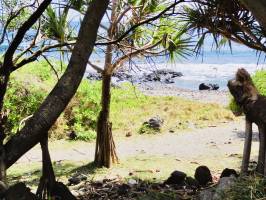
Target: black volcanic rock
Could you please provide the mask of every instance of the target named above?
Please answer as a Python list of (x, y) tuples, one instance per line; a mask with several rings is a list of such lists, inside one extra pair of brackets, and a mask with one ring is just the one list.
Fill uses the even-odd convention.
[(199, 86), (199, 90), (218, 90), (219, 89), (219, 85), (217, 84), (211, 84), (201, 83)]
[(199, 183), (201, 186), (205, 186), (208, 184), (206, 183), (212, 182), (212, 176), (210, 171), (208, 167), (206, 166), (200, 166), (196, 168), (194, 178), (195, 176), (195, 178)]
[(170, 176), (164, 183), (165, 184), (170, 185), (175, 184), (180, 185), (184, 185), (185, 183), (185, 179), (187, 175), (183, 172), (179, 171), (176, 171), (172, 172)]

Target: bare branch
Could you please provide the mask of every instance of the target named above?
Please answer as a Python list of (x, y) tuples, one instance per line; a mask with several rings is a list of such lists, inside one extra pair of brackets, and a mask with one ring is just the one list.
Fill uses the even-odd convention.
[(22, 25), (18, 30), (16, 35), (6, 52), (4, 57), (4, 61), (2, 66), (0, 69), (0, 73), (5, 74), (9, 73), (9, 72), (13, 65), (13, 56), (18, 46), (19, 46), (23, 39), (26, 33), (33, 25), (39, 18), (43, 13), (51, 2), (53, 0), (44, 0), (37, 9)]
[(48, 63), (52, 70), (55, 74), (57, 78), (58, 82), (59, 80), (59, 76), (54, 66), (53, 65), (45, 55), (42, 55), (42, 56), (46, 61)]
[(102, 73), (103, 71), (104, 70), (100, 67), (94, 64), (89, 61), (88, 60), (88, 64), (99, 73)]
[(177, 1), (174, 1), (176, 2), (172, 4), (166, 8), (158, 14), (155, 16), (142, 21), (137, 24), (136, 24), (131, 27), (126, 31), (117, 39), (112, 41), (106, 42), (98, 42), (94, 44), (96, 45), (109, 45), (118, 43), (124, 39), (129, 33), (137, 28), (142, 25), (149, 23), (158, 19), (162, 16), (168, 11), (178, 5), (178, 4), (186, 2), (186, 0), (181, 0)]
[(160, 44), (161, 44), (162, 40), (159, 41), (154, 44), (150, 44), (146, 45), (143, 47), (134, 51), (128, 53), (118, 59), (117, 60), (113, 65), (112, 63), (111, 71), (112, 71), (116, 68), (120, 66), (122, 63), (136, 55), (140, 54), (140, 53), (150, 49), (154, 48)]
[(64, 42), (66, 43), (61, 43), (53, 45), (46, 46), (32, 54), (30, 57), (22, 59), (19, 63), (15, 64), (11, 69), (11, 71), (14, 71), (18, 69), (26, 64), (27, 64), (34, 61), (41, 55), (45, 52), (48, 52), (49, 50), (57, 48), (75, 44), (75, 42)]

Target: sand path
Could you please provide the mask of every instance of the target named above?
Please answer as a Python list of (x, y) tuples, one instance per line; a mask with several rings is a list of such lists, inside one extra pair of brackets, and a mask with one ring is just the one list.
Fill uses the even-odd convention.
[[(118, 139), (116, 142), (118, 154), (121, 159), (125, 159), (131, 157), (140, 155), (153, 156), (172, 156), (181, 161), (185, 160), (198, 164), (205, 164), (219, 171), (225, 167), (238, 167), (240, 164), (240, 158), (242, 154), (244, 135), (243, 131), (244, 123), (243, 119), (237, 121), (228, 123), (220, 124), (219, 126), (180, 132), (181, 133), (168, 133), (151, 136), (134, 136), (127, 138)], [(55, 141), (50, 146), (52, 161), (92, 161), (94, 154), (94, 143), (77, 142)], [(22, 163), (41, 162), (41, 153), (39, 145), (31, 150), (17, 162)], [(254, 137), (252, 153), (253, 157), (258, 153), (258, 147), (257, 134), (255, 132)]]

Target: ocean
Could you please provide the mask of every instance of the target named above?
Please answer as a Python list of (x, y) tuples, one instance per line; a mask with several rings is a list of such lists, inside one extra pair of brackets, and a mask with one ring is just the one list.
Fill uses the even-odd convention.
[[(162, 57), (154, 59), (140, 59), (127, 63), (125, 67), (131, 69), (131, 74), (149, 73), (150, 72), (159, 69), (169, 69), (180, 72), (184, 75), (176, 79), (175, 86), (179, 88), (193, 90), (198, 90), (199, 83), (208, 83), (217, 84), (220, 86), (219, 90), (227, 90), (227, 84), (228, 80), (233, 78), (238, 68), (244, 68), (252, 74), (257, 70), (266, 69), (265, 53), (259, 54), (253, 50), (246, 47), (242, 45), (234, 43), (232, 45), (232, 52), (229, 47), (225, 47), (218, 51), (213, 48), (213, 43), (211, 39), (208, 39), (204, 45), (204, 50), (202, 55), (197, 56), (193, 55), (186, 59), (182, 58), (178, 59), (173, 64), (168, 58)], [(93, 54), (92, 59), (96, 61), (101, 67), (103, 55), (97, 56)], [(89, 67), (87, 71), (91, 71)]]
[[(147, 73), (159, 69), (169, 69), (180, 72), (184, 75), (176, 79), (174, 84), (176, 87), (184, 89), (197, 90), (200, 83), (208, 83), (217, 84), (220, 86), (219, 90), (227, 90), (227, 81), (233, 77), (238, 68), (244, 68), (252, 74), (257, 70), (266, 69), (265, 53), (258, 54), (257, 52), (242, 45), (233, 43), (232, 46), (232, 53), (228, 46), (218, 51), (213, 48), (213, 41), (209, 38), (205, 41), (203, 54), (198, 56), (193, 55), (185, 59), (183, 58), (178, 59), (174, 62), (172, 62), (166, 57), (162, 57), (150, 59), (137, 59), (125, 64), (125, 68), (131, 68), (130, 73), (134, 75), (135, 74)], [(104, 54), (99, 52), (95, 51), (91, 57), (91, 60), (101, 67), (103, 66), (103, 62)], [(4, 52), (7, 47), (5, 43), (0, 46), (0, 52)], [(53, 58), (60, 58), (53, 53), (48, 53), (47, 57)], [(89, 65), (87, 68), (87, 73), (93, 71)]]

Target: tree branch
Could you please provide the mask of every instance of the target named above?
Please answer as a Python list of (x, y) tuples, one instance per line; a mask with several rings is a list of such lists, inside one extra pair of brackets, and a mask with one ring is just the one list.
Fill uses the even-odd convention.
[(149, 23), (158, 19), (162, 16), (168, 11), (178, 5), (178, 4), (186, 2), (186, 0), (180, 0), (178, 1), (174, 1), (176, 2), (172, 4), (166, 8), (158, 14), (155, 16), (142, 21), (137, 24), (136, 24), (131, 27), (126, 31), (117, 39), (112, 41), (106, 42), (96, 42), (95, 45), (109, 45), (118, 43), (124, 39), (129, 33), (137, 28), (142, 25)]
[(37, 9), (22, 25), (18, 30), (16, 35), (6, 52), (4, 57), (4, 61), (2, 66), (0, 69), (0, 73), (5, 74), (9, 73), (9, 70), (12, 68), (13, 64), (13, 56), (18, 46), (19, 46), (23, 39), (25, 35), (25, 34), (34, 24), (40, 17), (46, 9), (51, 2), (53, 0), (44, 0)]
[(103, 69), (98, 66), (94, 64), (89, 61), (88, 60), (88, 64), (99, 73), (102, 73), (103, 71)]
[(53, 89), (38, 109), (34, 114), (33, 117), (28, 120), (23, 128), (4, 145), (6, 154), (5, 163), (8, 169), (13, 164), (26, 152), (34, 146), (44, 137), (46, 132), (48, 131), (65, 108), (75, 93), (84, 75), (88, 60), (92, 52), (95, 43), (100, 22), (109, 3), (109, 0), (91, 0), (86, 13), (83, 19), (76, 44), (75, 44), (73, 52), (66, 70)]
[(111, 71), (113, 71), (124, 62), (132, 57), (137, 55), (140, 54), (140, 53), (150, 49), (154, 48), (159, 45), (162, 41), (161, 39), (160, 41), (159, 41), (154, 44), (150, 44), (146, 45), (143, 47), (134, 51), (128, 53), (118, 59), (117, 60), (113, 65), (112, 63)]
[(32, 54), (30, 57), (22, 59), (19, 63), (15, 64), (11, 69), (11, 73), (12, 72), (27, 64), (36, 60), (37, 60), (37, 58), (45, 52), (49, 51), (49, 50), (57, 48), (66, 46), (75, 44), (75, 42), (63, 42), (65, 43), (60, 43), (53, 45), (46, 46)]

